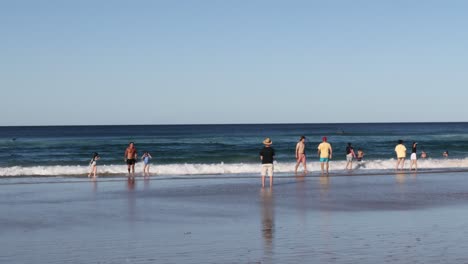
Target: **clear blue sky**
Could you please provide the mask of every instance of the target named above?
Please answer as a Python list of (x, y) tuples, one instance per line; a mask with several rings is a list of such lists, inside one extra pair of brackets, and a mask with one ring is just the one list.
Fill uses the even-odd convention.
[(468, 1), (254, 1), (191, 0), (143, 1), (35, 1), (0, 1), (0, 67), (1, 111), (0, 125), (150, 124), (217, 123), (279, 123), (450, 121), (468, 121)]

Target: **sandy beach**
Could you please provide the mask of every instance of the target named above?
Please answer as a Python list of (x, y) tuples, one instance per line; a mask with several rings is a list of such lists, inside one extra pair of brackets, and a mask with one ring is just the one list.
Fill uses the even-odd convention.
[(411, 174), (394, 174), (372, 176), (286, 177), (277, 179), (273, 189), (261, 189), (259, 177), (236, 177), (217, 179), (170, 179), (162, 180), (137, 178), (134, 184), (123, 178), (106, 179), (101, 178), (96, 182), (84, 180), (64, 182), (42, 181), (0, 184), (0, 236), (0, 262), (5, 263), (300, 263), (304, 261), (324, 263), (468, 263), (468, 233), (468, 173), (451, 173)]

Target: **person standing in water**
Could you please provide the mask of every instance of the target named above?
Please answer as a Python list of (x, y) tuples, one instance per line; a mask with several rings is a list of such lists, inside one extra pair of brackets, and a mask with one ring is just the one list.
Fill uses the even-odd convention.
[(330, 144), (330, 143), (327, 142), (327, 137), (324, 136), (322, 139), (322, 143), (319, 144), (317, 150), (318, 148), (318, 154), (320, 158), (321, 168), (322, 174), (324, 174), (324, 171), (326, 167), (326, 173), (328, 176), (329, 170), (329, 161), (332, 157), (332, 148)]
[(423, 150), (421, 153), (421, 157), (420, 155), (421, 159), (426, 159), (427, 157), (427, 153)]
[(149, 154), (150, 153), (146, 151), (142, 156), (142, 159), (144, 163), (143, 173), (146, 175), (149, 175), (149, 169), (150, 165), (149, 163), (152, 158), (153, 157)]
[(413, 170), (413, 166), (416, 171), (417, 169), (417, 142), (413, 142), (412, 147), (412, 152), (410, 156), (410, 170)]
[(135, 147), (133, 142), (130, 142), (128, 147), (126, 148), (124, 156), (124, 159), (127, 165), (129, 175), (131, 171), (131, 173), (134, 174), (135, 170), (135, 165), (137, 158), (137, 151)]
[(270, 188), (272, 187), (273, 183), (273, 163), (275, 155), (275, 150), (271, 147), (272, 143), (271, 138), (267, 138), (263, 141), (264, 147), (260, 152), (260, 157), (262, 164), (261, 175), (262, 185), (262, 189), (265, 185), (265, 178), (267, 174), (269, 175), (270, 179)]
[(347, 162), (345, 170), (346, 169), (351, 170), (353, 169), (352, 166), (353, 159), (356, 158), (356, 155), (353, 148), (351, 143), (348, 143), (346, 149), (346, 158)]
[(90, 164), (90, 171), (88, 175), (88, 177), (91, 177), (91, 174), (93, 174), (93, 177), (96, 178), (97, 172), (97, 162), (100, 158), (99, 154), (96, 152), (94, 152), (91, 160), (90, 161), (89, 166)]
[(403, 144), (403, 140), (399, 140), (398, 143), (398, 144), (395, 148), (395, 150), (397, 157), (396, 169), (397, 171), (400, 166), (401, 163), (401, 170), (403, 170), (406, 156), (406, 148)]
[(356, 159), (357, 159), (358, 162), (361, 162), (363, 160), (364, 154), (363, 150), (360, 148), (358, 148), (357, 155)]
[(295, 154), (297, 162), (295, 167), (295, 171), (297, 174), (297, 170), (300, 164), (302, 163), (304, 167), (304, 173), (307, 173), (306, 161), (305, 142), (306, 137), (305, 136), (301, 136), (299, 141), (296, 146), (296, 149)]

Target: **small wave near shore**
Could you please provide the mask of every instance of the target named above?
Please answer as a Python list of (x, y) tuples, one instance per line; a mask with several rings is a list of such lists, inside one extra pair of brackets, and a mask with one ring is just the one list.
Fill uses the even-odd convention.
[[(261, 164), (253, 163), (231, 163), (195, 164), (185, 163), (183, 164), (152, 164), (151, 172), (161, 175), (212, 175), (235, 174), (259, 174)], [(56, 165), (58, 166), (51, 165), (47, 166), (22, 166), (0, 167), (0, 177), (31, 176), (76, 176), (85, 175), (89, 172), (89, 167), (80, 165), (74, 166)], [(463, 159), (427, 159), (418, 161), (418, 169), (468, 169), (468, 158)], [(395, 168), (395, 159), (388, 159), (386, 160), (368, 160), (361, 162), (353, 162), (354, 171), (360, 171), (364, 173), (378, 172), (392, 170)], [(102, 165), (98, 166), (98, 175), (118, 175), (125, 174), (127, 170), (126, 165)], [(276, 162), (275, 167), (275, 173), (294, 173), (295, 162)], [(343, 172), (346, 164), (346, 161), (330, 161), (330, 172)], [(308, 165), (308, 170), (313, 173), (318, 171), (320, 166), (318, 162), (309, 160)], [(136, 169), (137, 174), (142, 171), (142, 164), (137, 164)], [(409, 168), (410, 161), (408, 159), (404, 167)], [(298, 168), (302, 170), (302, 165)]]

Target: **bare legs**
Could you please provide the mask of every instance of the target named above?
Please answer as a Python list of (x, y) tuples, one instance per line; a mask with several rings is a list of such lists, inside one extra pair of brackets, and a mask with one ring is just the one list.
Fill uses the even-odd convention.
[(130, 175), (134, 175), (135, 171), (135, 164), (128, 164), (128, 171), (129, 175), (132, 174)]
[[(262, 177), (262, 188), (266, 187), (265, 186), (265, 180), (266, 176), (264, 175), (260, 176)], [(269, 177), (270, 184), (270, 188), (272, 188), (273, 182), (273, 177), (271, 174)]]
[(262, 170), (261, 174), (262, 182), (262, 188), (266, 187), (265, 186), (265, 179), (267, 174), (269, 175), (270, 181), (270, 188), (272, 187), (273, 183), (273, 165), (271, 164), (265, 164), (263, 165), (262, 166)]
[(143, 170), (144, 177), (145, 176), (149, 176), (150, 173), (149, 172), (150, 165), (149, 164), (145, 164)]
[(397, 161), (396, 166), (396, 170), (400, 169), (399, 168), (400, 166), (402, 171), (404, 168), (405, 158), (398, 158)]
[(93, 177), (96, 178), (97, 172), (97, 166), (95, 165), (93, 165), (91, 170), (88, 175), (88, 177), (92, 177), (91, 176), (93, 173)]
[(326, 170), (325, 174), (329, 174), (329, 163), (327, 162), (321, 162), (321, 169), (323, 175), (324, 173), (325, 168)]
[(307, 173), (307, 169), (306, 162), (305, 160), (301, 161), (303, 160), (298, 160), (295, 167), (295, 172), (297, 173), (298, 168), (301, 163), (302, 163), (304, 168), (304, 172)]
[(412, 171), (414, 166), (414, 170), (416, 170), (417, 172), (417, 161), (416, 159), (412, 159), (410, 162), (410, 171), (411, 169)]

